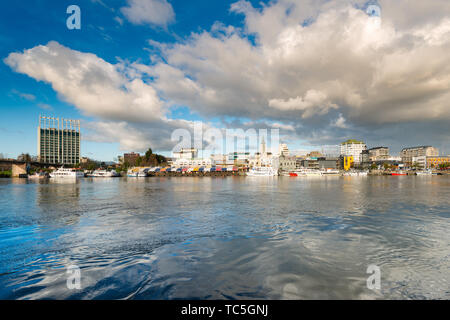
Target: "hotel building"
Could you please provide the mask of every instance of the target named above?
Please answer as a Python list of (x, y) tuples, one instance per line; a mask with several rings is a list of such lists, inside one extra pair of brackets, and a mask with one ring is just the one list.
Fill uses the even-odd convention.
[(39, 118), (37, 153), (39, 162), (53, 164), (74, 165), (80, 163), (81, 126), (80, 125), (80, 120), (74, 120), (41, 116)]

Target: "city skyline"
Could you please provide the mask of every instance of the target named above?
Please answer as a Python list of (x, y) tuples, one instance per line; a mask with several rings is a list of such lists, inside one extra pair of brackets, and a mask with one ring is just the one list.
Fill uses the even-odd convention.
[[(189, 4), (179, 1), (86, 1), (77, 2), (81, 10), (81, 30), (70, 30), (66, 27), (67, 3), (44, 3), (36, 9), (17, 2), (2, 11), (0, 27), (11, 32), (0, 36), (4, 45), (0, 50), (1, 91), (0, 110), (1, 153), (14, 157), (24, 152), (36, 154), (36, 119), (39, 114), (81, 120), (83, 138), (81, 156), (109, 162), (123, 152), (142, 151), (149, 147), (168, 156), (176, 142), (171, 142), (171, 133), (177, 129), (189, 129), (198, 120), (213, 128), (279, 128), (281, 141), (292, 150), (314, 151), (322, 146), (337, 145), (350, 138), (363, 140), (369, 147), (388, 146), (394, 155), (406, 147), (433, 145), (444, 154), (450, 154), (448, 102), (450, 82), (448, 48), (450, 41), (446, 8), (450, 10), (448, 2), (437, 0), (438, 6), (421, 7), (420, 1), (390, 3), (386, 1), (334, 1), (332, 5), (284, 0), (262, 4), (258, 1), (215, 2), (205, 7), (199, 0)], [(379, 5), (382, 14), (374, 16), (366, 12), (369, 5)], [(190, 5), (197, 7), (195, 11), (187, 10)], [(343, 34), (346, 27), (351, 34)]]

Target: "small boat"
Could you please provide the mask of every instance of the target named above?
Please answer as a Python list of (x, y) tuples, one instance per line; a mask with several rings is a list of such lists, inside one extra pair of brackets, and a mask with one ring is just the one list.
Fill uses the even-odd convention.
[(407, 173), (404, 172), (400, 170), (401, 171), (393, 172), (390, 174), (393, 176), (407, 176)]
[(277, 176), (278, 174), (278, 172), (272, 167), (254, 167), (247, 172), (247, 176), (264, 176), (268, 177)]
[(148, 171), (149, 173), (150, 168), (145, 168), (141, 170), (139, 170), (137, 177), (147, 177), (148, 175)]
[(75, 169), (67, 168), (59, 168), (59, 169), (51, 173), (50, 172), (50, 177), (53, 178), (62, 178), (75, 179), (82, 178), (84, 177), (84, 173)]
[(48, 173), (44, 172), (39, 172), (38, 174), (37, 172), (34, 174), (27, 177), (30, 179), (48, 179), (50, 177)]
[(139, 169), (135, 168), (131, 168), (133, 169), (129, 169), (127, 172), (127, 177), (137, 177), (139, 172)]

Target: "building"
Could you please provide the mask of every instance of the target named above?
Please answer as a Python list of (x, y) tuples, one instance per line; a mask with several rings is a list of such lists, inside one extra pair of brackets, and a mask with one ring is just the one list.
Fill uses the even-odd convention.
[(289, 157), (290, 153), (288, 148), (286, 144), (281, 144), (279, 145), (279, 149), (278, 156), (280, 156)]
[(298, 159), (297, 162), (297, 167), (300, 168), (319, 169), (320, 169), (319, 164), (319, 162), (317, 158), (309, 158), (305, 159)]
[(340, 147), (340, 155), (343, 156), (352, 156), (355, 164), (359, 164), (361, 161), (361, 153), (365, 150), (367, 149), (366, 145), (364, 142), (352, 139), (351, 139), (342, 143)]
[(81, 134), (81, 129), (80, 120), (73, 120), (69, 119), (40, 116), (39, 119), (37, 151), (38, 157), (38, 161), (44, 163), (68, 165), (80, 164)]
[(323, 157), (323, 154), (321, 152), (317, 151), (313, 151), (309, 153), (308, 152), (307, 157), (312, 158), (318, 158)]
[(272, 153), (271, 152), (267, 152), (266, 148), (266, 144), (263, 136), (262, 141), (260, 147), (260, 152), (257, 152), (253, 157), (249, 158), (249, 166), (252, 167), (260, 167), (273, 166), (274, 157)]
[(187, 148), (189, 149), (182, 148), (181, 151), (175, 152), (173, 152), (173, 156), (174, 160), (181, 159), (194, 159), (198, 158), (198, 149), (192, 148)]
[(323, 157), (318, 159), (318, 165), (320, 169), (339, 169), (339, 158), (327, 158)]
[(210, 167), (214, 165), (215, 165), (215, 160), (214, 162), (211, 158), (203, 159), (187, 159), (182, 158), (178, 159), (175, 159), (172, 164), (173, 167)]
[(275, 157), (272, 162), (272, 165), (274, 169), (287, 172), (295, 170), (297, 165), (296, 157), (285, 156), (281, 156), (279, 157)]
[(376, 147), (368, 150), (369, 157), (369, 161), (377, 161), (388, 160), (390, 157), (389, 152), (389, 148), (387, 147)]
[(403, 148), (400, 154), (403, 163), (407, 166), (411, 166), (413, 163), (413, 157), (420, 157), (424, 156), (429, 157), (433, 157), (439, 156), (439, 151), (438, 149), (431, 146), (417, 146), (419, 147)]
[(250, 153), (248, 152), (233, 152), (228, 154), (228, 160), (233, 162), (233, 164), (240, 165), (247, 165), (249, 162), (250, 157)]
[(126, 163), (131, 166), (135, 166), (136, 164), (137, 159), (141, 156), (139, 155), (141, 154), (132, 152), (130, 153), (125, 153), (123, 157), (123, 162)]
[(412, 161), (412, 165), (416, 165), (420, 168), (425, 169), (435, 168), (439, 168), (439, 166), (443, 164), (450, 163), (450, 156), (420, 156), (418, 157), (413, 157)]

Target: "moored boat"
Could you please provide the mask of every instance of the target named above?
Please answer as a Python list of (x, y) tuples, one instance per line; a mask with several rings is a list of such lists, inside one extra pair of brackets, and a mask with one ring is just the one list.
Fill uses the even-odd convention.
[(247, 172), (247, 176), (277, 176), (278, 174), (278, 172), (272, 167), (254, 167)]
[(75, 169), (67, 168), (58, 168), (60, 169), (53, 171), (55, 172), (50, 173), (50, 177), (53, 178), (66, 178), (75, 179), (82, 178), (84, 177), (84, 173)]

